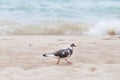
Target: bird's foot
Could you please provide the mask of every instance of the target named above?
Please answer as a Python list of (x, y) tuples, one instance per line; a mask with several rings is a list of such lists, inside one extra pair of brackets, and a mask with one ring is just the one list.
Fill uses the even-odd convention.
[(66, 62), (70, 64), (73, 64), (73, 62), (71, 62), (66, 59), (65, 60)]
[(59, 64), (60, 60), (59, 58), (56, 64)]
[(70, 62), (68, 61), (69, 64), (73, 64), (73, 62)]

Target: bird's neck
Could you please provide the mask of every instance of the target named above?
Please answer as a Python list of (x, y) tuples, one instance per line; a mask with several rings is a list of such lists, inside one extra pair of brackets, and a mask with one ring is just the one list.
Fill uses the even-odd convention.
[(73, 52), (74, 48), (74, 47), (70, 47), (70, 48)]

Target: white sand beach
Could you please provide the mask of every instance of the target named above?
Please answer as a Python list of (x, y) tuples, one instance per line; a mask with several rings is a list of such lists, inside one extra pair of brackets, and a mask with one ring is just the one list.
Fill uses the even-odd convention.
[[(46, 35), (34, 36), (29, 35), (31, 36), (0, 36), (0, 79), (3, 80), (119, 80), (120, 78), (120, 37), (115, 36), (117, 37), (104, 36), (100, 37), (90, 36), (77, 36), (57, 35)], [(64, 61), (61, 61), (60, 64), (56, 64), (57, 59), (49, 57), (47, 58), (42, 56), (43, 53), (52, 52), (60, 49), (69, 47), (70, 43), (75, 43), (77, 46), (74, 51), (73, 55), (68, 59), (73, 62), (73, 64), (69, 64)]]

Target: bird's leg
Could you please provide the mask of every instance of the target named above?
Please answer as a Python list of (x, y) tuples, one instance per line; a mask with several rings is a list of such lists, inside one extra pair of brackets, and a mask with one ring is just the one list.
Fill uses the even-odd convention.
[(64, 60), (70, 64), (72, 64), (72, 62), (71, 62), (66, 59)]
[(60, 61), (60, 57), (57, 62), (58, 65)]

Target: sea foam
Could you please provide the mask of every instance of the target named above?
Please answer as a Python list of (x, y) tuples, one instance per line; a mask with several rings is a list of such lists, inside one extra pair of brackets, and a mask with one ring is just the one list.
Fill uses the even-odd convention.
[(83, 34), (88, 35), (93, 35), (97, 36), (108, 35), (120, 35), (120, 20), (116, 19), (105, 19), (100, 21), (94, 25), (90, 26), (92, 25), (81, 23), (69, 22), (63, 21), (47, 22), (40, 23), (30, 24), (23, 24), (15, 22), (7, 21), (0, 21), (0, 35), (85, 35)]
[(99, 36), (104, 35), (120, 35), (120, 20), (116, 19), (108, 19), (106, 20), (102, 20), (98, 22), (95, 26), (95, 27), (90, 28), (88, 32), (85, 34), (90, 35), (95, 35)]

